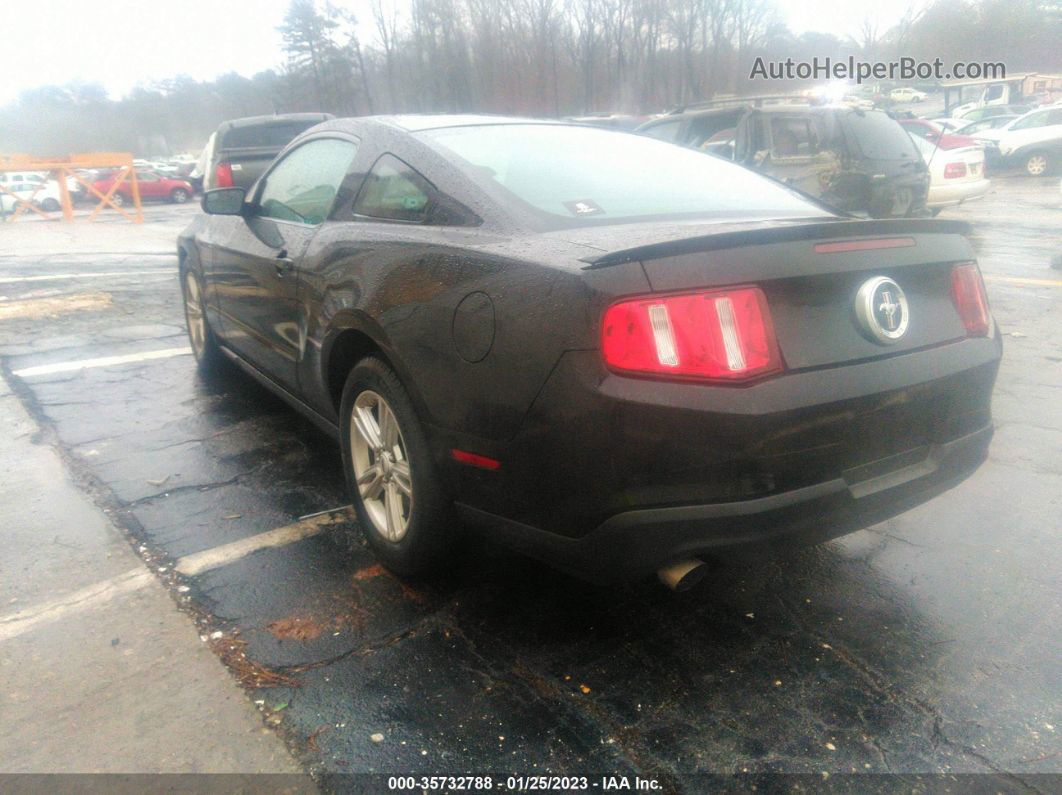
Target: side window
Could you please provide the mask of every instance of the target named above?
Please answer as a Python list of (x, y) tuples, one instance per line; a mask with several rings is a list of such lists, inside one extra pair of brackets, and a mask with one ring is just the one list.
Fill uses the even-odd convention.
[(988, 88), (985, 93), (985, 101), (992, 101), (1001, 98), (1003, 95), (1003, 85), (993, 85)]
[(656, 125), (644, 131), (644, 135), (668, 142), (676, 142), (681, 126), (681, 120), (672, 122)]
[(353, 208), (354, 214), (375, 218), (420, 223), (428, 220), (434, 189), (422, 176), (401, 160), (388, 153), (379, 158), (366, 178)]
[(353, 142), (329, 138), (310, 141), (293, 150), (266, 175), (258, 197), (258, 216), (316, 226), (326, 220), (358, 147)]
[(151, 182), (158, 181), (159, 178), (152, 172), (138, 172), (136, 176), (138, 181), (145, 182)]
[(736, 133), (737, 119), (734, 114), (716, 114), (694, 118), (690, 123), (690, 128), (685, 137), (687, 145), (704, 150), (710, 150), (721, 144), (733, 141)]
[(1033, 129), (1044, 126), (1047, 120), (1047, 112), (1042, 112), (1027, 116), (1014, 124), (1011, 129), (1016, 130)]
[(818, 154), (820, 150), (818, 136), (809, 119), (800, 117), (781, 117), (771, 119), (771, 158), (806, 157)]

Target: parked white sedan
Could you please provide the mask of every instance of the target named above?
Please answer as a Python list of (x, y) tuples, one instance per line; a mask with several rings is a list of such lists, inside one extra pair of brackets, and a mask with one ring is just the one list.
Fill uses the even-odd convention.
[(48, 180), (42, 183), (25, 181), (8, 185), (8, 190), (15, 194), (19, 199), (31, 201), (34, 205), (48, 212), (58, 211), (61, 207), (61, 197), (59, 185), (55, 180)]
[(922, 102), (927, 98), (927, 94), (910, 87), (899, 87), (891, 90), (888, 97), (895, 102)]
[(931, 179), (926, 206), (936, 215), (943, 207), (959, 205), (964, 202), (980, 198), (988, 192), (991, 182), (985, 175), (985, 151), (979, 146), (945, 149), (937, 147), (918, 136), (910, 135), (929, 168)]

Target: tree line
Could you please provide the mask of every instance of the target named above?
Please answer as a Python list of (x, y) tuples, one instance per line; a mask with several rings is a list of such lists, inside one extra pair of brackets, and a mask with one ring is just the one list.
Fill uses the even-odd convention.
[(247, 77), (232, 73), (207, 82), (183, 76), (136, 88), (125, 98), (113, 99), (98, 85), (77, 82), (27, 91), (0, 112), (0, 151), (53, 155), (76, 151), (133, 151), (144, 156), (197, 150), (221, 120), (250, 115), (319, 110), (345, 116), (398, 112), (478, 112), (563, 116), (604, 111), (649, 113), (722, 94), (774, 93), (800, 87), (799, 83), (749, 81), (750, 68), (757, 58), (768, 60), (856, 57), (867, 60), (890, 60), (904, 55), (927, 61), (991, 60), (1004, 62), (1009, 71), (1062, 71), (1062, 0), (938, 0), (882, 31), (869, 23), (847, 40), (815, 31), (796, 35), (784, 24), (775, 0), (405, 0), (371, 0), (369, 18), (358, 19), (344, 7), (316, 0), (292, 0), (280, 27), (282, 50), (278, 67)]

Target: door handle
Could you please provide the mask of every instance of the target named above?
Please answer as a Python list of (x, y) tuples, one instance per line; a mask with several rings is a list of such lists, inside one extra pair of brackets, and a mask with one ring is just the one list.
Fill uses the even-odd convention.
[(275, 258), (274, 262), (276, 275), (281, 278), (285, 277), (293, 268), (293, 261), (291, 258), (284, 256)]

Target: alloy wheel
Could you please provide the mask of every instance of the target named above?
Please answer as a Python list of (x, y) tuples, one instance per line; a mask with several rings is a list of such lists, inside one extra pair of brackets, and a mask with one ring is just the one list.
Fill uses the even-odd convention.
[(1047, 158), (1043, 155), (1034, 155), (1029, 157), (1026, 163), (1026, 169), (1029, 174), (1033, 176), (1039, 176), (1045, 173), (1047, 169)]
[(378, 533), (390, 542), (398, 542), (406, 535), (413, 506), (413, 485), (408, 453), (395, 413), (385, 399), (375, 391), (365, 390), (358, 395), (353, 404), (350, 428), (350, 446), (354, 477), (364, 508)]

